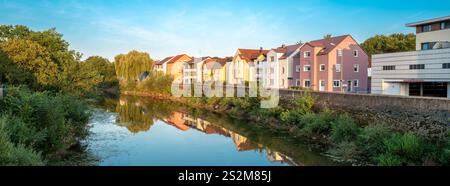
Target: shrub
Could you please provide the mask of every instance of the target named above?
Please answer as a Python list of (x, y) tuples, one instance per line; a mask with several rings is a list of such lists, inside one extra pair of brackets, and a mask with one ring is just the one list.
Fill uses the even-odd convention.
[(304, 115), (301, 120), (302, 129), (299, 131), (301, 131), (301, 135), (307, 136), (311, 136), (321, 134), (326, 134), (330, 131), (331, 125), (331, 120), (332, 122), (334, 117), (333, 115), (330, 111), (326, 111), (318, 114), (314, 114), (310, 113)]
[(378, 165), (383, 166), (402, 166), (405, 161), (405, 160), (400, 157), (396, 155), (386, 154), (381, 154), (375, 159), (378, 161)]
[(355, 141), (360, 131), (359, 127), (355, 123), (352, 118), (346, 115), (341, 115), (333, 121), (332, 120), (331, 129), (331, 140), (336, 144), (340, 143), (344, 141)]
[(364, 152), (364, 154), (368, 156), (369, 157), (373, 156), (379, 153), (383, 148), (384, 144), (383, 145), (383, 140), (387, 138), (394, 133), (388, 128), (386, 124), (373, 124), (367, 126), (362, 129), (360, 134), (357, 139), (357, 143), (361, 148)]
[(28, 148), (21, 144), (15, 145), (10, 141), (8, 132), (4, 129), (7, 121), (5, 118), (0, 118), (0, 165), (43, 165), (44, 163), (41, 157), (40, 153), (38, 153), (29, 148)]
[[(421, 162), (424, 157), (426, 149), (426, 145), (421, 138), (411, 133), (407, 133), (403, 134), (395, 134), (388, 138), (383, 141), (384, 148), (381, 154), (377, 159), (379, 164), (386, 163), (382, 161), (390, 162), (386, 160), (391, 160), (395, 157), (396, 160), (401, 160), (401, 165), (409, 165), (416, 164), (419, 162)], [(388, 157), (392, 155), (394, 157)]]

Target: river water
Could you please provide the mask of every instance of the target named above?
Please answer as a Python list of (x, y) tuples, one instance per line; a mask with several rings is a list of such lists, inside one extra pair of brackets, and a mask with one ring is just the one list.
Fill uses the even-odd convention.
[(256, 125), (231, 118), (203, 111), (188, 109), (182, 106), (172, 103), (157, 101), (148, 98), (126, 97), (121, 97), (117, 99), (107, 99), (96, 107), (89, 125), (91, 134), (85, 142), (88, 151), (98, 159), (98, 164), (102, 166), (116, 165), (121, 166), (227, 166), (235, 165), (240, 166), (287, 166), (310, 165), (335, 165), (337, 164), (310, 145), (307, 145), (296, 139), (292, 139), (283, 134), (277, 134), (266, 129), (262, 129)]

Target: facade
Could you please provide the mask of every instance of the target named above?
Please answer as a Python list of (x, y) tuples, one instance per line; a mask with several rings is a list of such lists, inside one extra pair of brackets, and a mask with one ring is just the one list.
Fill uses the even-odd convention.
[(296, 71), (300, 71), (299, 80), (297, 80), (296, 84), (301, 84), (300, 87), (309, 88), (315, 91), (341, 92), (364, 93), (368, 92), (368, 70), (369, 57), (355, 39), (349, 35), (340, 36), (311, 41), (306, 43), (300, 47), (300, 66), (296, 66)]
[(258, 81), (258, 74), (257, 74), (259, 70), (256, 66), (266, 60), (266, 54), (270, 51), (261, 49), (237, 49), (232, 62), (227, 65), (227, 72), (228, 74), (227, 83), (232, 84), (243, 84), (250, 81)]
[(208, 58), (202, 65), (202, 69), (201, 74), (202, 82), (210, 81), (219, 82), (225, 82), (226, 80), (226, 66), (227, 62), (226, 59), (218, 58)]
[(202, 57), (198, 58), (194, 57), (192, 59), (183, 64), (182, 70), (183, 78), (183, 83), (186, 84), (201, 83), (202, 81), (202, 75), (201, 77), (202, 71), (202, 66), (206, 60), (211, 59), (208, 57)]
[(300, 50), (301, 44), (297, 44), (295, 45), (290, 45), (286, 46), (284, 45), (275, 49), (270, 50), (267, 54), (267, 58), (262, 66), (264, 69), (263, 80), (262, 84), (264, 87), (286, 89), (290, 87), (295, 86), (294, 82), (296, 82), (299, 78), (299, 73), (295, 73), (295, 67), (299, 65), (300, 61), (298, 56)]
[(175, 56), (167, 57), (162, 60), (155, 62), (153, 70), (164, 74), (168, 74), (173, 76), (175, 80), (179, 81), (182, 80), (183, 72), (183, 67), (185, 63), (192, 60), (192, 57), (189, 56), (185, 54), (181, 54)]
[(407, 24), (408, 27), (415, 27), (417, 32), (416, 41), (416, 51), (373, 55), (372, 58), (372, 93), (377, 94), (397, 95), (408, 96), (443, 97), (450, 98), (450, 22), (450, 16), (439, 18), (423, 21)]

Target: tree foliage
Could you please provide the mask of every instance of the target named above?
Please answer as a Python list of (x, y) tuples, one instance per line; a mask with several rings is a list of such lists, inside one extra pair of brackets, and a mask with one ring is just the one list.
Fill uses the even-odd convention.
[(151, 59), (149, 54), (144, 52), (140, 52), (133, 50), (134, 51), (131, 51), (127, 54), (121, 54), (116, 56), (114, 64), (115, 64), (115, 68), (116, 74), (119, 79), (124, 81), (133, 80), (137, 80), (142, 73), (146, 71), (150, 72), (152, 69), (153, 64), (153, 60)]
[(375, 54), (390, 53), (398, 52), (411, 51), (415, 50), (416, 45), (415, 41), (416, 37), (415, 34), (405, 34), (399, 33), (401, 34), (393, 34), (388, 36), (382, 35), (377, 35), (368, 39), (361, 44), (361, 45), (367, 53), (371, 55)]

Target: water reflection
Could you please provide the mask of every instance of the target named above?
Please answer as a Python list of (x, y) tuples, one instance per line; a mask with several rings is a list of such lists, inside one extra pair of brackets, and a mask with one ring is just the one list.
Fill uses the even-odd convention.
[[(251, 161), (255, 161), (250, 165), (334, 165), (331, 161), (294, 140), (259, 129), (227, 117), (216, 115), (206, 112), (193, 111), (175, 103), (168, 103), (147, 99), (123, 96), (118, 100), (106, 100), (102, 105), (105, 110), (117, 113), (115, 121), (117, 126), (125, 127), (130, 133), (135, 135), (142, 133), (150, 135), (152, 132), (161, 134), (163, 129), (165, 136), (157, 137), (161, 144), (173, 146), (173, 151), (183, 150), (180, 143), (167, 143), (174, 138), (185, 138), (191, 140), (198, 140), (207, 141), (209, 147), (197, 147), (202, 149), (203, 153), (193, 150), (188, 149), (183, 152), (197, 156), (204, 156), (201, 162), (192, 162), (192, 165), (203, 165), (205, 159), (211, 159), (215, 151), (222, 151), (223, 142), (217, 141), (216, 136), (233, 141), (235, 152), (228, 151), (220, 153), (225, 153), (227, 157), (226, 161), (230, 161), (238, 165), (247, 165)], [(155, 123), (160, 123), (170, 126), (180, 132), (180, 134), (160, 128), (156, 132), (151, 131)], [(143, 144), (141, 140), (138, 145), (146, 145), (141, 148), (152, 148), (153, 152), (158, 150), (165, 151), (149, 144)], [(212, 165), (223, 165), (219, 162), (213, 162)], [(198, 136), (197, 133), (201, 133), (206, 136)], [(121, 161), (120, 157), (115, 157), (117, 161)], [(134, 158), (129, 153), (127, 158)], [(262, 156), (265, 160), (259, 160)], [(119, 154), (114, 156), (124, 156)], [(212, 153), (209, 157), (207, 153)], [(111, 159), (110, 164), (114, 164)], [(229, 157), (234, 158), (231, 161)]]

